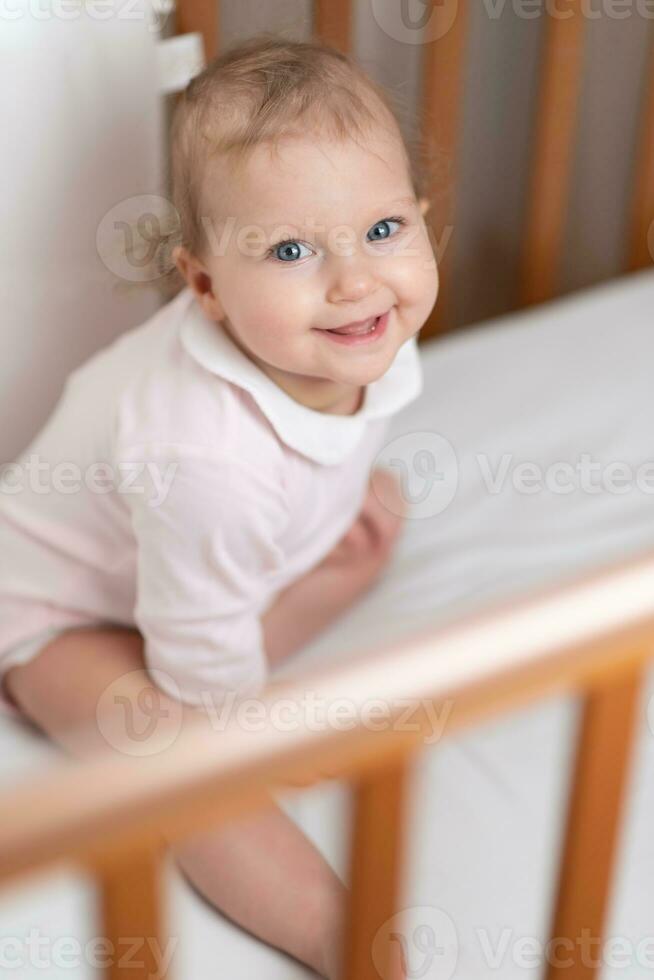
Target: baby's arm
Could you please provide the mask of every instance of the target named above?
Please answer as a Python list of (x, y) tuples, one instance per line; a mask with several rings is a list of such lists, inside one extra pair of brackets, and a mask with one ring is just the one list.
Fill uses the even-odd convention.
[(262, 617), (266, 640), (265, 646), (268, 662), (274, 666), (299, 650), (361, 598), (375, 582), (390, 560), (406, 511), (396, 478), (386, 470), (380, 470), (376, 476), (376, 485), (387, 507), (370, 485), (361, 510), (351, 527), (330, 553), (315, 567), (280, 593), (273, 604)]

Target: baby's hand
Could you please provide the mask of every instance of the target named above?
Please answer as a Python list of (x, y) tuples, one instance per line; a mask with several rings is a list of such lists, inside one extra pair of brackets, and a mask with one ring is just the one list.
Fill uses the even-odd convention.
[(371, 478), (362, 508), (353, 524), (325, 559), (337, 560), (365, 555), (375, 550), (388, 553), (392, 548), (403, 524), (403, 516), (406, 512), (406, 506), (401, 494), (397, 479), (389, 470), (377, 469), (374, 475), (374, 486)]
[[(347, 594), (355, 599), (370, 587), (389, 561), (403, 524), (406, 509), (396, 477), (389, 470), (377, 469), (371, 479), (363, 505), (356, 519), (350, 528), (318, 567), (327, 573), (334, 572), (334, 587), (347, 590)], [(339, 586), (338, 579), (341, 575), (343, 579)]]

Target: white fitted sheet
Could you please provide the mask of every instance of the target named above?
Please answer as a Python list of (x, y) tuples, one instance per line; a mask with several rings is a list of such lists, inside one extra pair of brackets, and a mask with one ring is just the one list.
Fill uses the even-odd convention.
[[(423, 346), (426, 387), (420, 400), (395, 419), (388, 440), (423, 430), (448, 440), (457, 459), (458, 485), (452, 503), (433, 517), (408, 520), (391, 566), (364, 600), (275, 675), (292, 677), (434, 623), (439, 624), (496, 601), (654, 546), (654, 495), (635, 483), (638, 466), (653, 459), (654, 274), (649, 270), (532, 310), (495, 320)], [(578, 706), (571, 698), (553, 698), (424, 749), (415, 761), (404, 907), (414, 909), (407, 921), (410, 962), (415, 976), (475, 980), (495, 975), (507, 980), (540, 975), (533, 943), (546, 942)], [(608, 934), (619, 939), (601, 980), (649, 978), (654, 962), (654, 926), (650, 915), (654, 893), (654, 839), (650, 827), (654, 803), (654, 737), (647, 723), (647, 705), (654, 692), (654, 673), (649, 670)], [(311, 975), (300, 965), (217, 916), (170, 864), (168, 897), (171, 935), (178, 940), (172, 962), (172, 977), (290, 980)], [(96, 934), (94, 885), (80, 875), (61, 873), (0, 895), (2, 936), (26, 936), (31, 928), (51, 939), (49, 977), (79, 980), (94, 977), (92, 963), (68, 953), (68, 968), (55, 963), (53, 938), (67, 936), (83, 945)], [(617, 460), (631, 466), (632, 481), (626, 492), (519, 492), (509, 477), (502, 492), (490, 493), (483, 483), (479, 454), (495, 469), (505, 455), (509, 465), (530, 461), (546, 469), (556, 462), (577, 463), (585, 452), (606, 478), (608, 464)], [(346, 877), (349, 798), (345, 784), (336, 781), (282, 798), (283, 805), (342, 875)], [(0, 716), (0, 778), (4, 786), (48, 764), (55, 753), (28, 724)], [(421, 923), (434, 928), (442, 950), (423, 973), (424, 956), (411, 942), (412, 930)], [(25, 980), (44, 975), (25, 952), (20, 954)]]

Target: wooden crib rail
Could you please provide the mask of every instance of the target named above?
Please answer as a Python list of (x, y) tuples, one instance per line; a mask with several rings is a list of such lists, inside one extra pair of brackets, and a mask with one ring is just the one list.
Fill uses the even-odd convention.
[(654, 45), (649, 51), (649, 61), (643, 94), (642, 122), (638, 140), (635, 173), (635, 187), (629, 224), (630, 239), (629, 244), (628, 267), (633, 270), (641, 269), (651, 264), (654, 257)]
[(520, 283), (520, 306), (546, 301), (556, 294), (562, 254), (575, 144), (577, 113), (581, 88), (585, 21), (580, 0), (566, 0), (569, 18), (548, 17), (544, 41), (538, 109), (535, 121), (525, 235)]
[[(556, 912), (553, 921), (554, 936), (572, 938), (572, 956), (582, 955), (573, 938), (588, 928), (592, 936), (602, 937), (620, 812), (644, 662), (654, 654), (654, 554), (650, 552), (567, 583), (482, 611), (464, 621), (405, 639), (344, 664), (285, 684), (261, 696), (265, 717), (280, 696), (300, 704), (307, 689), (326, 706), (347, 697), (355, 724), (348, 731), (334, 727), (318, 730), (298, 713), (295, 731), (268, 723), (255, 731), (243, 731), (234, 715), (218, 734), (190, 727), (164, 752), (142, 758), (114, 755), (60, 764), (0, 797), (0, 886), (5, 886), (22, 876), (70, 861), (96, 874), (102, 886), (105, 936), (163, 936), (158, 876), (164, 855), (161, 834), (178, 839), (262, 806), (266, 793), (298, 780), (310, 785), (326, 773), (351, 780), (356, 798), (349, 921), (343, 976), (350, 980), (371, 980), (378, 975), (370, 954), (374, 932), (397, 911), (400, 902), (405, 778), (412, 755), (420, 749), (432, 725), (427, 703), (439, 714), (449, 704), (444, 737), (486, 717), (553, 693), (581, 692), (585, 704)], [(365, 705), (373, 701), (385, 704), (389, 722), (382, 730), (366, 724)], [(593, 976), (593, 968), (581, 961), (567, 975), (576, 979)], [(416, 706), (411, 726), (396, 724), (408, 701)]]

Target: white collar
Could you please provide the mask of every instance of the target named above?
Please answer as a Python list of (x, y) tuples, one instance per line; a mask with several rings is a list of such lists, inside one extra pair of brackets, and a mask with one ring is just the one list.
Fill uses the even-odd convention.
[(320, 412), (302, 405), (281, 389), (252, 361), (238, 348), (224, 328), (205, 315), (188, 286), (184, 288), (188, 301), (182, 304), (180, 339), (187, 352), (203, 367), (249, 392), (272, 425), (280, 439), (292, 448), (319, 463), (327, 465), (340, 463), (354, 450), (363, 436), (368, 421), (392, 415), (417, 398), (422, 391), (423, 381), (422, 367), (416, 337), (412, 337), (401, 346), (391, 366), (383, 376), (366, 387), (362, 406), (354, 415), (344, 416)]

